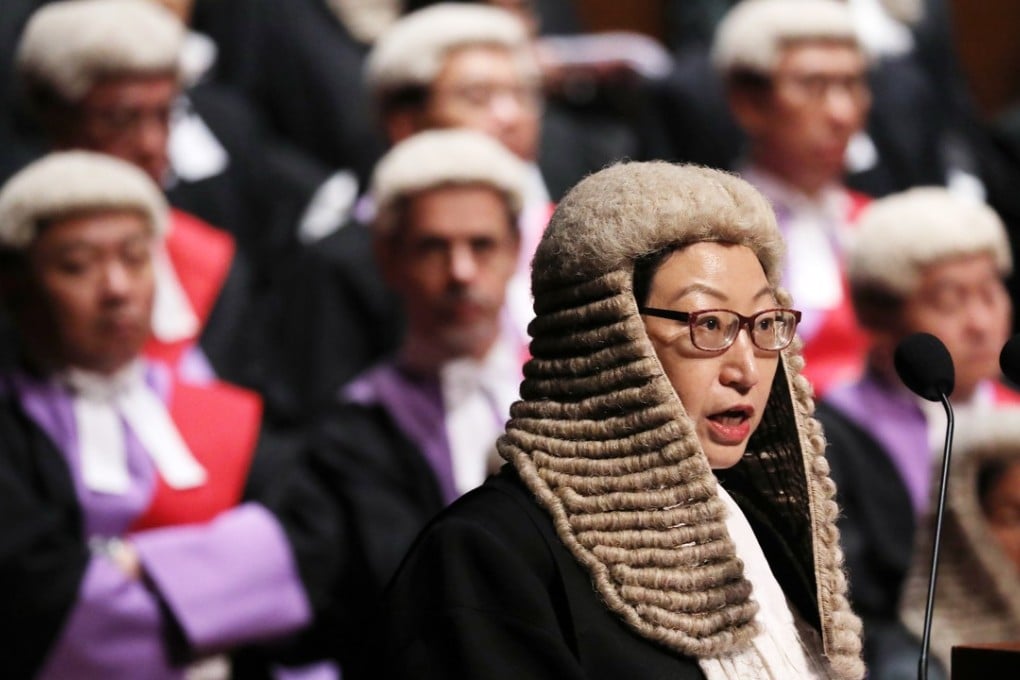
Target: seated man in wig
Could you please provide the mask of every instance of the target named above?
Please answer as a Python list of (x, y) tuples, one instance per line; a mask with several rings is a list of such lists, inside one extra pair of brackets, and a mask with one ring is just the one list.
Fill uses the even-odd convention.
[(0, 571), (8, 594), (0, 614), (0, 666), (5, 676), (26, 678), (181, 678), (200, 667), (204, 677), (228, 677), (227, 655), (244, 646), (271, 641), (304, 629), (324, 606), (339, 566), (340, 535), (333, 507), (283, 444), (261, 429), (261, 402), (254, 393), (220, 382), (187, 383), (165, 364), (143, 357), (155, 295), (154, 253), (168, 226), (169, 214), (160, 189), (137, 167), (101, 153), (73, 151), (49, 154), (16, 174), (0, 191), (0, 298), (15, 324), (20, 341), (19, 365), (0, 377)]
[(747, 137), (746, 159), (738, 169), (741, 175), (763, 192), (774, 206), (787, 246), (782, 280), (805, 315), (799, 330), (804, 341), (805, 373), (820, 396), (838, 382), (856, 379), (861, 369), (867, 339), (855, 321), (845, 278), (844, 255), (858, 212), (868, 199), (846, 189), (842, 182), (845, 170), (844, 159), (852, 138), (864, 127), (870, 104), (866, 57), (856, 35), (848, 7), (838, 0), (746, 0), (735, 5), (719, 23), (712, 48), (712, 59), (725, 84), (730, 111)]
[(900, 382), (892, 358), (897, 344), (911, 333), (926, 332), (935, 335), (946, 345), (955, 365), (955, 388), (950, 398), (962, 424), (966, 416), (1001, 404), (1020, 402), (1020, 396), (1001, 383), (998, 355), (1010, 332), (1011, 304), (1003, 281), (1013, 268), (1005, 228), (994, 211), (982, 203), (954, 196), (943, 188), (917, 188), (875, 201), (864, 211), (848, 259), (848, 273), (856, 317), (872, 336), (865, 373), (859, 380), (830, 391), (818, 409), (830, 444), (828, 455), (843, 512), (840, 520), (854, 606), (865, 622), (866, 656), (877, 677), (882, 677), (884, 659), (895, 657), (902, 634), (897, 611), (919, 524), (928, 509), (933, 473), (933, 450), (941, 450), (947, 422), (942, 405), (918, 398)]
[(525, 179), (525, 167), (513, 154), (485, 134), (467, 130), (435, 130), (412, 136), (392, 149), (376, 166), (371, 194), (379, 210), (372, 229), (379, 269), (402, 300), (409, 327), (398, 352), (365, 371), (344, 387), (317, 427), (317, 444), (335, 473), (328, 484), (347, 499), (379, 593), (424, 524), (451, 501), (481, 483), (492, 469), (495, 442), (517, 397), (524, 356), (513, 332), (507, 332), (502, 312), (508, 282), (516, 267), (519, 242), (517, 223)]
[[(415, 134), (434, 129), (467, 128), (483, 132), (500, 142), (527, 167), (522, 204), (517, 217), (521, 247), (504, 309), (522, 347), (527, 343), (527, 324), (533, 316), (527, 278), (530, 258), (552, 211), (550, 179), (542, 169), (542, 97), (538, 71), (527, 32), (517, 17), (500, 8), (460, 3), (441, 3), (407, 14), (384, 31), (368, 55), (365, 73), (367, 86), (388, 144), (394, 145)], [(359, 372), (399, 346), (407, 320), (371, 255), (373, 203), (370, 193), (357, 202), (350, 221), (338, 231), (313, 242), (281, 286), (279, 309), (274, 315), (273, 341), (281, 350), (276, 356), (274, 380), (281, 393), (269, 397), (290, 418), (302, 418), (335, 395), (337, 389)], [(575, 148), (560, 151), (556, 159), (575, 159)], [(577, 181), (585, 171), (579, 169), (568, 181)]]

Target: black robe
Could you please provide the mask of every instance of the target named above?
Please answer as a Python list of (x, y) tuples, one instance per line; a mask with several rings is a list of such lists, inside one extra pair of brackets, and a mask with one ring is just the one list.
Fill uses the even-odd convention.
[[(73, 607), (90, 557), (82, 518), (69, 468), (53, 441), (26, 415), (10, 392), (0, 388), (0, 580), (5, 586), (4, 606), (0, 607), (0, 675), (6, 678), (31, 678), (39, 671)], [(376, 661), (357, 656), (363, 651), (349, 645), (350, 636), (330, 635), (329, 644), (312, 644), (328, 630), (334, 633), (356, 627), (358, 623), (342, 617), (342, 598), (356, 597), (361, 589), (356, 582), (362, 573), (345, 548), (348, 537), (343, 506), (323, 488), (317, 475), (304, 465), (299, 440), (262, 430), (245, 490), (245, 499), (258, 501), (274, 514), (288, 538), (304, 589), (320, 623), (299, 639), (238, 651), (235, 678), (261, 678), (270, 665), (305, 662), (322, 657), (334, 658), (356, 670)], [(171, 620), (167, 645), (175, 655), (183, 650)]]
[[(567, 679), (612, 680), (634, 677), (669, 680), (704, 677), (698, 663), (636, 634), (602, 604), (589, 575), (557, 537), (550, 516), (537, 504), (509, 466), (454, 504), (422, 533), (387, 590), (386, 611), (389, 674), (391, 678)], [(804, 592), (783, 556), (773, 548), (783, 540), (745, 511), (782, 586), (805, 619), (817, 627), (818, 616), (812, 593)], [(740, 495), (733, 496), (744, 508)]]
[(266, 374), (260, 387), (274, 421), (288, 423), (313, 421), (315, 415), (334, 401), (339, 387), (373, 363), (397, 348), (403, 336), (404, 317), (399, 298), (385, 285), (373, 256), (371, 229), (362, 223), (350, 222), (334, 233), (305, 247), (283, 276), (266, 309), (266, 332), (257, 354)]
[(382, 591), (420, 531), (445, 505), (438, 480), (418, 446), (404, 435), (384, 407), (336, 402), (325, 414), (317, 427), (313, 445), (317, 453), (316, 463), (327, 487), (337, 493), (347, 505), (356, 539), (370, 567), (376, 595), (381, 597)]
[[(902, 588), (913, 557), (916, 526), (915, 516), (908, 492), (898, 471), (883, 448), (872, 436), (823, 400), (818, 406), (815, 415), (823, 425), (828, 445), (826, 455), (837, 490), (837, 501), (841, 510), (838, 522), (849, 584), (849, 597), (854, 610), (863, 620), (864, 659), (874, 679), (915, 677), (920, 644), (900, 621), (898, 610)], [(935, 659), (931, 659), (932, 678), (942, 678), (946, 675)]]

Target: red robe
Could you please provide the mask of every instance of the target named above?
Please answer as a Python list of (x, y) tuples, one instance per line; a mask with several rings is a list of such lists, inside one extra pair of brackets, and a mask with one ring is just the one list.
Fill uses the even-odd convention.
[(215, 304), (229, 272), (236, 248), (234, 238), (226, 232), (216, 228), (194, 216), (173, 208), (170, 213), (170, 225), (165, 244), (169, 258), (186, 295), (199, 322), (198, 330), (194, 336), (171, 342), (162, 341), (151, 336), (143, 349), (144, 356), (167, 364), (175, 369), (179, 366), (181, 358), (196, 345)]
[[(816, 397), (821, 397), (829, 388), (838, 383), (856, 380), (863, 372), (869, 341), (867, 333), (858, 324), (851, 300), (849, 285), (844, 265), (842, 273), (843, 296), (840, 304), (826, 313), (821, 324), (811, 339), (804, 344), (803, 353), (805, 364), (803, 372), (815, 390)], [(871, 199), (863, 194), (848, 191), (850, 199), (846, 224), (853, 226)]]
[(195, 488), (179, 490), (170, 488), (158, 473), (150, 506), (131, 526), (134, 531), (156, 527), (205, 522), (240, 502), (259, 434), (262, 414), (262, 401), (256, 393), (219, 381), (198, 385), (175, 381), (172, 385), (168, 410), (184, 441), (208, 475), (205, 483)]

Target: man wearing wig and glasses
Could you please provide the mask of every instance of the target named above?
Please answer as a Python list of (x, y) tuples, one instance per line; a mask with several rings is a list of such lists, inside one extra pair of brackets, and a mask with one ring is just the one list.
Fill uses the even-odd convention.
[(774, 216), (765, 198), (743, 180), (716, 170), (656, 162), (614, 165), (583, 180), (560, 203), (532, 261), (536, 318), (520, 396), (497, 447), (506, 463), (500, 473), (444, 511), (423, 531), (391, 583), (387, 596), (389, 677), (400, 678), (684, 678), (862, 678), (860, 623), (847, 602), (831, 482), (795, 331), (800, 315), (779, 285), (782, 242)]
[(855, 32), (849, 8), (836, 0), (744, 0), (731, 9), (718, 26), (712, 49), (712, 61), (725, 83), (729, 108), (749, 141), (739, 173), (764, 193), (774, 207), (788, 249), (781, 279), (804, 313), (799, 331), (804, 341), (805, 373), (819, 396), (839, 382), (855, 379), (859, 373), (866, 340), (854, 319), (843, 271), (843, 253), (855, 219), (867, 199), (844, 188), (845, 160), (851, 141), (864, 127), (871, 101), (867, 78), (867, 61)]

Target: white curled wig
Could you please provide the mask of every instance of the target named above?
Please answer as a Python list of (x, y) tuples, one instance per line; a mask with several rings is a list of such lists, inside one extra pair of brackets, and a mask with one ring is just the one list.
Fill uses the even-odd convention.
[(779, 61), (783, 48), (791, 43), (806, 41), (827, 41), (848, 43), (859, 46), (851, 14), (845, 3), (837, 0), (743, 0), (732, 7), (717, 26), (711, 50), (711, 60), (716, 71), (724, 75), (737, 71), (748, 71), (761, 74), (772, 73)]
[(54, 152), (28, 165), (9, 180), (0, 191), (0, 246), (12, 250), (22, 250), (30, 246), (38, 234), (40, 226), (50, 220), (83, 213), (107, 210), (133, 210), (145, 216), (155, 236), (160, 237), (167, 231), (168, 207), (161, 191), (144, 172), (133, 165), (108, 155), (84, 151)]
[(943, 187), (918, 187), (874, 201), (863, 211), (847, 252), (847, 272), (854, 301), (863, 324), (868, 318), (869, 299), (904, 300), (917, 291), (923, 269), (931, 264), (958, 257), (986, 253), (993, 257), (1000, 274), (1006, 278), (1012, 271), (1012, 256), (1005, 227), (996, 212), (980, 201), (955, 195)]
[(175, 15), (155, 2), (139, 0), (63, 0), (40, 7), (30, 18), (22, 34), (16, 57), (17, 70), (22, 80), (31, 87), (47, 89), (67, 102), (76, 102), (83, 98), (99, 79), (117, 75), (180, 74), (179, 58), (185, 29)]
[(369, 53), (365, 68), (365, 78), (370, 90), (377, 99), (383, 98), (385, 94), (411, 87), (426, 87), (438, 76), (449, 53), (457, 49), (474, 46), (496, 46), (503, 47), (515, 53), (525, 74), (538, 81), (538, 69), (530, 52), (528, 35), (521, 21), (510, 12), (496, 7), (459, 3), (439, 3), (411, 13), (397, 21), (382, 34)]
[(492, 187), (504, 197), (514, 226), (523, 203), (527, 173), (526, 165), (491, 136), (469, 129), (452, 128), (421, 132), (406, 139), (395, 146), (379, 161), (373, 174), (370, 191), (377, 209), (377, 216), (373, 227), (377, 236), (390, 234), (397, 225), (402, 201), (413, 194), (437, 187), (461, 185), (482, 185)]

